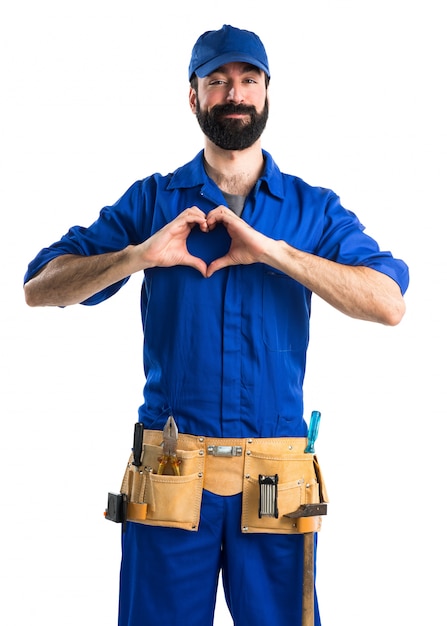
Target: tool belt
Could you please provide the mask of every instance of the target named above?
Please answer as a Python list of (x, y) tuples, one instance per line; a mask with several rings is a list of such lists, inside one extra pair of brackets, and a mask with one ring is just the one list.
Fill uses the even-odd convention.
[(319, 464), (314, 454), (304, 452), (307, 438), (210, 438), (179, 433), (177, 455), (180, 462), (180, 477), (168, 466), (163, 474), (158, 474), (157, 470), (162, 452), (163, 432), (154, 430), (144, 430), (141, 466), (134, 466), (131, 454), (122, 482), (121, 493), (127, 496), (127, 519), (141, 524), (175, 527), (193, 531), (198, 530), (203, 489), (225, 497), (242, 492), (242, 506), (241, 529), (243, 533), (271, 533), (288, 534), (319, 531), (321, 526), (321, 514), (325, 514), (327, 495)]

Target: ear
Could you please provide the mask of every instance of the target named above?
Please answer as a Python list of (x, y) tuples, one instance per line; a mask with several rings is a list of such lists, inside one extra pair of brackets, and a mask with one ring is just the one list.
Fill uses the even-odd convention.
[(196, 110), (197, 95), (195, 90), (191, 87), (190, 86), (189, 95), (189, 102), (191, 110), (193, 114), (196, 114)]

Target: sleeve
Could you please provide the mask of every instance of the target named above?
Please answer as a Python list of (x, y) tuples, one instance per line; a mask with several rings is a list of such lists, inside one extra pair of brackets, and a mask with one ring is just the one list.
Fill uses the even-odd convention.
[(339, 197), (330, 191), (327, 201), (325, 213), (323, 232), (319, 242), (316, 254), (342, 264), (354, 266), (365, 266), (374, 269), (387, 275), (399, 284), (402, 294), (407, 290), (409, 282), (409, 268), (403, 260), (395, 258), (390, 251), (381, 250), (377, 241), (364, 232), (365, 228), (354, 213), (346, 209), (341, 205)]
[[(136, 181), (114, 205), (104, 207), (100, 212), (97, 220), (89, 227), (73, 226), (60, 240), (41, 250), (28, 266), (24, 279), (25, 284), (29, 280), (49, 262), (59, 256), (69, 254), (87, 256), (91, 256), (124, 249), (128, 245), (141, 243), (149, 235), (148, 230), (151, 222), (148, 208), (151, 204), (145, 184), (149, 179), (143, 181)], [(94, 305), (105, 300), (113, 295), (128, 281), (129, 276), (108, 287), (87, 299), (81, 304)]]

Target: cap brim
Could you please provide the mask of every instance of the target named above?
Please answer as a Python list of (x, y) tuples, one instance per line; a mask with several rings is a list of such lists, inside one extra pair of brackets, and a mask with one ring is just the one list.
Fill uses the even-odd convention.
[(228, 52), (214, 58), (206, 63), (195, 69), (194, 73), (201, 78), (207, 76), (220, 67), (228, 63), (235, 62), (245, 62), (259, 68), (266, 73), (266, 75), (270, 78), (269, 68), (262, 62), (250, 55), (236, 52)]

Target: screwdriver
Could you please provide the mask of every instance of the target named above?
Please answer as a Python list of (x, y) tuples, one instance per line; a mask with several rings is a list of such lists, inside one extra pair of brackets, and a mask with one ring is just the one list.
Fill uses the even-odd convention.
[(307, 445), (304, 452), (307, 453), (314, 453), (314, 445), (317, 438), (319, 429), (321, 414), (319, 411), (312, 411), (310, 421), (307, 440)]

